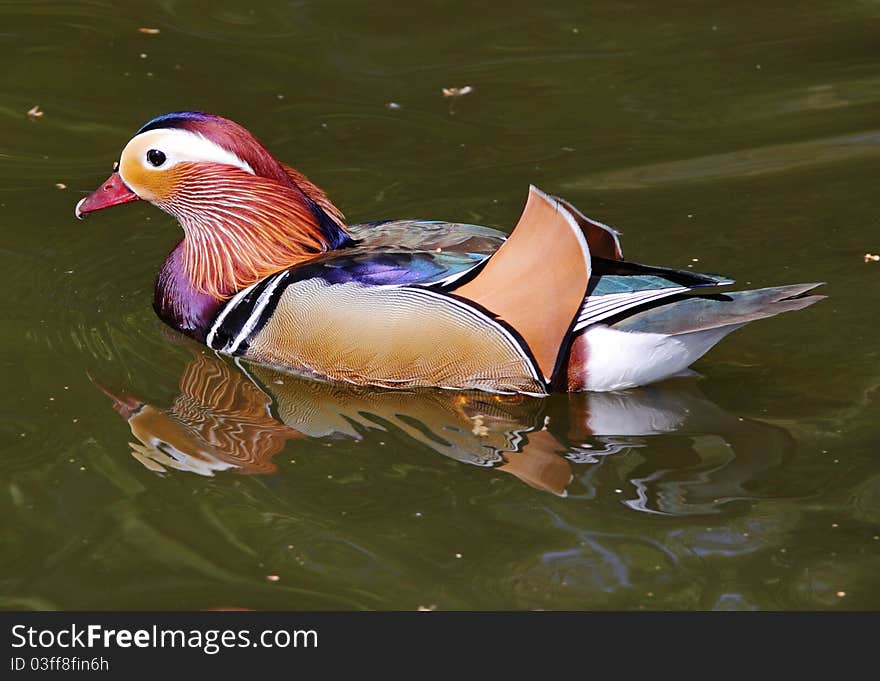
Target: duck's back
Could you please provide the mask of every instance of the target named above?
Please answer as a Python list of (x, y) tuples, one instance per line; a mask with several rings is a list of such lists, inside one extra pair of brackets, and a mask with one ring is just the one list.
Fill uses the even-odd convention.
[(480, 254), (488, 256), (495, 252), (508, 236), (502, 231), (487, 227), (462, 223), (454, 223), (439, 221), (406, 219), (361, 223), (348, 226), (347, 230), (356, 244), (375, 250), (399, 250), (433, 252), (449, 252)]

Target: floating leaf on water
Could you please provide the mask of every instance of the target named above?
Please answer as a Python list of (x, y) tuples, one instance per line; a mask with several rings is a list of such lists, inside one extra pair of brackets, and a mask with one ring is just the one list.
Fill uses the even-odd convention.
[(455, 98), (463, 96), (471, 93), (475, 90), (472, 86), (468, 85), (461, 87), (446, 87), (442, 88), (442, 93), (444, 97), (451, 97)]

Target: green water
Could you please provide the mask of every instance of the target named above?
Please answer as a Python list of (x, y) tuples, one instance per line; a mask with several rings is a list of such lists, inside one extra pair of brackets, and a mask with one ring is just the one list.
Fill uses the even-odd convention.
[[(880, 367), (876, 318), (880, 263), (864, 263), (865, 252), (878, 252), (880, 2), (565, 2), (553, 3), (393, 2), (107, 2), (5, 2), (0, 7), (0, 266), (3, 271), (0, 424), (0, 608), (536, 609), (863, 609), (880, 607)], [(348, 391), (247, 367), (254, 379), (163, 328), (151, 309), (153, 277), (180, 233), (170, 218), (146, 204), (113, 209), (81, 224), (73, 219), (73, 204), (102, 181), (133, 131), (156, 114), (190, 107), (220, 113), (250, 127), (276, 154), (323, 186), (352, 222), (401, 216), (466, 221), (508, 229), (518, 217), (529, 182), (567, 198), (589, 215), (621, 229), (630, 260), (730, 274), (743, 287), (826, 280), (829, 301), (739, 330), (693, 367), (702, 375), (628, 393), (503, 401), (479, 395), (393, 395)], [(210, 424), (196, 449), (185, 449), (187, 418)], [(125, 403), (152, 415), (148, 425), (127, 424)], [(442, 97), (442, 87), (474, 87), (457, 101)]]

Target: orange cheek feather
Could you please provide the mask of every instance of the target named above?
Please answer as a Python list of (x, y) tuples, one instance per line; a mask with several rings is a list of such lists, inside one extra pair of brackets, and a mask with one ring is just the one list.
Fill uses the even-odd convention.
[(120, 166), (120, 172), (130, 188), (138, 194), (140, 198), (152, 202), (161, 202), (169, 199), (178, 183), (177, 178), (178, 172), (176, 166), (163, 170), (150, 170), (146, 168), (136, 159), (123, 159)]

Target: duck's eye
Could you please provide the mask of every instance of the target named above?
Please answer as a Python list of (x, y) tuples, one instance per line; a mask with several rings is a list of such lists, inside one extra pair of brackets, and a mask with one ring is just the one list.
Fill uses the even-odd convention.
[(166, 159), (166, 155), (162, 151), (155, 149), (150, 149), (147, 153), (147, 159), (152, 166), (158, 167), (165, 163)]

